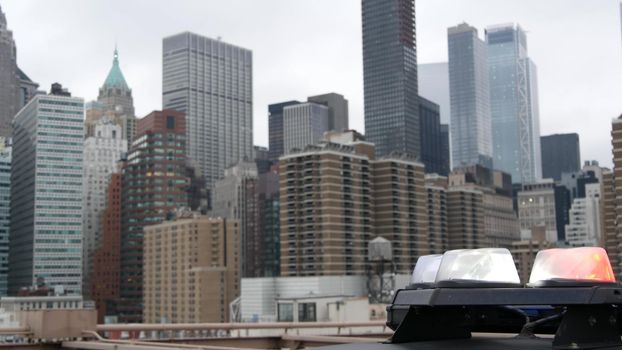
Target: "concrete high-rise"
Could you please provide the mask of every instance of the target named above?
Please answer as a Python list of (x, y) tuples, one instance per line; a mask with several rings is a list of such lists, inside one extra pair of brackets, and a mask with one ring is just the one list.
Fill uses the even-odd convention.
[(11, 202), (10, 198), (11, 184), (11, 169), (12, 147), (2, 138), (0, 138), (0, 296), (6, 296), (8, 288), (9, 256), (10, 217), (10, 210)]
[(95, 251), (102, 241), (102, 224), (103, 214), (106, 208), (108, 185), (111, 175), (117, 171), (119, 161), (127, 154), (127, 140), (123, 137), (122, 128), (107, 117), (103, 117), (94, 124), (94, 134), (84, 140), (84, 181), (83, 204), (83, 266), (84, 294), (90, 297), (91, 276)]
[(518, 206), (518, 214), (521, 233), (521, 240), (526, 240), (533, 239), (533, 232), (541, 230), (545, 230), (545, 239), (549, 242), (557, 242), (558, 238), (556, 215), (555, 190), (555, 183), (549, 179), (538, 183), (533, 184), (523, 185), (521, 191), (517, 194)]
[(328, 93), (325, 94), (308, 97), (308, 102), (318, 103), (324, 105), (329, 108), (328, 125), (328, 129), (332, 131), (343, 132), (349, 129), (348, 100), (343, 97), (345, 96), (335, 93)]
[(16, 48), (12, 33), (7, 27), (7, 21), (4, 13), (0, 11), (0, 103), (0, 137), (11, 137), (11, 120), (19, 110), (18, 81), (16, 55)]
[(218, 218), (198, 217), (184, 217), (154, 225), (145, 228), (144, 262), (144, 274), (145, 308), (142, 316), (146, 323), (187, 323), (230, 322), (229, 304), (240, 295), (240, 264), (239, 253), (241, 246), (239, 225), (237, 221)]
[(445, 176), (449, 175), (450, 167), (450, 157), (449, 150), (447, 146), (449, 142), (448, 135), (445, 131), (447, 126), (440, 123), (440, 111), (438, 105), (420, 96), (419, 109), (420, 121), (421, 161), (425, 166), (425, 173), (436, 173)]
[(362, 0), (362, 22), (365, 118), (365, 132), (367, 140), (376, 145), (376, 151), (379, 156), (387, 155), (394, 151), (407, 153), (414, 157), (419, 157), (421, 151), (419, 125), (416, 35), (415, 22), (415, 0)]
[(447, 250), (448, 244), (448, 221), (447, 200), (448, 180), (446, 176), (441, 176), (437, 174), (427, 174), (425, 177), (425, 187), (427, 194), (427, 204), (428, 232), (428, 239), (430, 254), (442, 254)]
[(72, 96), (58, 84), (54, 84), (51, 95), (36, 95), (15, 117), (13, 123), (13, 158), (11, 176), (11, 220), (9, 270), (9, 294), (14, 295), (22, 288), (32, 287), (41, 277), (48, 286), (61, 286), (70, 294), (82, 294), (82, 239), (83, 171), (84, 101)]
[(488, 51), (488, 61), (490, 85), (490, 106), (492, 126), (493, 160), (494, 168), (510, 173), (514, 182), (519, 183), (534, 183), (542, 178), (542, 169), (540, 145), (539, 107), (538, 98), (537, 73), (535, 64), (527, 55), (527, 39), (525, 33), (519, 25), (500, 25), (486, 28), (486, 40)]
[(274, 166), (270, 171), (264, 173), (260, 173), (257, 181), (256, 192), (257, 214), (257, 227), (259, 240), (259, 251), (258, 268), (261, 277), (275, 277), (280, 276), (280, 235), (279, 212), (280, 205), (279, 200), (279, 181), (278, 166)]
[(285, 154), (284, 141), (284, 108), (288, 106), (300, 104), (302, 102), (296, 101), (281, 102), (283, 103), (271, 104), (268, 106), (269, 116), (268, 122), (269, 134), (269, 157), (271, 161), (276, 162), (281, 155)]
[(18, 68), (16, 55), (17, 51), (12, 32), (8, 29), (5, 15), (0, 8), (0, 137), (10, 138), (12, 134), (12, 121), (17, 112), (29, 101), (36, 91), (38, 84), (33, 82)]
[(602, 202), (602, 185), (599, 183), (591, 183), (586, 185), (586, 196), (583, 198), (576, 198), (573, 202), (572, 206), (569, 212), (570, 222), (565, 228), (565, 240), (572, 246), (600, 246), (604, 244), (605, 238), (602, 233), (603, 229)]
[(260, 239), (257, 228), (257, 214), (256, 191), (258, 173), (256, 163), (242, 161), (225, 170), (224, 177), (214, 184), (211, 216), (235, 220), (240, 224), (240, 238), (241, 242), (240, 261), (242, 277), (257, 277), (261, 276), (260, 267)]
[[(513, 241), (520, 240), (520, 233), (518, 219), (513, 208), (511, 177), (506, 173), (496, 170), (492, 170), (479, 165), (462, 168), (456, 168), (449, 176), (449, 187), (451, 191), (452, 206), (448, 208), (448, 216), (451, 222), (449, 245), (452, 249), (459, 248), (461, 235), (466, 229), (466, 236), (471, 238), (467, 239), (465, 248), (501, 247), (510, 248)], [(483, 224), (480, 232), (464, 225), (458, 218), (468, 219), (461, 210), (461, 205), (478, 213), (481, 208), (482, 217), (473, 218), (473, 227)], [(477, 201), (468, 203), (462, 198), (463, 194), (467, 198), (472, 198)], [(457, 194), (460, 194), (460, 205), (456, 206)], [(455, 228), (460, 228), (456, 233)]]
[(206, 180), (206, 188), (211, 188), (215, 181), (223, 177), (225, 168), (243, 159), (252, 159), (253, 149), (253, 129), (252, 110), (253, 106), (252, 85), (252, 51), (192, 33), (185, 32), (163, 39), (163, 108), (176, 110), (185, 113), (187, 122), (186, 133), (188, 145), (188, 156), (197, 164)]
[(122, 175), (119, 171), (111, 174), (108, 183), (106, 193), (106, 204), (102, 214), (101, 227), (101, 239), (94, 252), (92, 261), (93, 261), (92, 273), (90, 281), (90, 291), (92, 300), (95, 302), (98, 313), (98, 322), (103, 324), (106, 316), (116, 317), (116, 308), (115, 306), (120, 294), (120, 255), (121, 233), (121, 205)]
[(113, 58), (113, 64), (102, 86), (99, 90), (97, 101), (93, 101), (87, 104), (85, 126), (86, 124), (86, 137), (94, 136), (94, 131), (95, 125), (100, 118), (107, 117), (122, 128), (122, 137), (126, 140), (128, 145), (132, 144), (136, 131), (136, 120), (132, 94), (132, 90), (130, 89), (120, 68), (118, 51), (115, 48)]
[(393, 263), (399, 273), (410, 273), (418, 256), (429, 254), (426, 210), (427, 196), (425, 187), (424, 166), (407, 155), (395, 153), (389, 156), (376, 158), (373, 144), (366, 142), (355, 131), (342, 134), (330, 134), (321, 144), (308, 146), (303, 150), (283, 156), (279, 160), (280, 189), (281, 275), (286, 276), (359, 275), (365, 274), (368, 243), (378, 235), (392, 242)]
[(331, 143), (311, 145), (300, 151), (283, 156), (279, 159), (280, 193), (280, 238), (281, 276), (357, 275), (365, 275), (365, 263), (367, 243), (374, 238), (374, 218), (372, 186), (371, 182), (372, 170), (369, 157), (356, 151), (355, 147)]
[(451, 116), (450, 90), (449, 87), (449, 70), (447, 62), (439, 62), (435, 63), (426, 63), (418, 65), (418, 73), (419, 95), (438, 104), (440, 108), (440, 119), (443, 124), (450, 124)]
[(608, 174), (603, 178), (608, 181), (603, 181), (605, 186), (604, 189), (605, 204), (604, 209), (606, 236), (607, 247), (609, 254), (614, 255), (612, 259), (614, 263), (614, 272), (618, 278), (622, 278), (622, 242), (622, 224), (618, 218), (622, 217), (622, 115), (612, 121), (612, 128), (611, 132), (612, 144), (613, 174)]
[(492, 169), (492, 134), (491, 127), (489, 77), (486, 44), (478, 36), (477, 29), (463, 22), (459, 25), (448, 29), (449, 81), (450, 86), (451, 118), (450, 126), (451, 130), (452, 162), (452, 167), (464, 167), (478, 164), (488, 168)]
[(558, 134), (543, 136), (541, 138), (541, 154), (542, 174), (543, 178), (551, 178), (557, 181), (562, 180), (562, 173), (579, 172), (581, 165), (579, 135), (574, 132), (569, 134)]
[(138, 121), (136, 137), (130, 149), (126, 165), (122, 168), (122, 204), (120, 262), (120, 300), (117, 307), (120, 322), (141, 322), (143, 309), (143, 265), (143, 247), (144, 227), (162, 222), (179, 208), (189, 206), (188, 190), (191, 186), (191, 180), (187, 177), (186, 136), (186, 127), (184, 114), (173, 109), (153, 112)]
[(318, 143), (322, 138), (325, 132), (329, 131), (329, 108), (321, 104), (310, 102), (288, 106), (283, 109), (283, 138), (284, 154), (288, 154), (294, 150), (302, 150), (308, 145), (312, 145)]

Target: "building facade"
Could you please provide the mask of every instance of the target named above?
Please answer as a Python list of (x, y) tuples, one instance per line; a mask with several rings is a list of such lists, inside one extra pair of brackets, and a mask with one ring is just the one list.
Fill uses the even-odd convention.
[(569, 245), (576, 247), (589, 246), (601, 246), (605, 243), (602, 231), (603, 223), (602, 210), (601, 212), (602, 202), (601, 183), (594, 183), (586, 185), (586, 196), (583, 198), (576, 198), (573, 202), (572, 207), (569, 212), (570, 221), (565, 230), (565, 238)]
[(115, 48), (113, 59), (113, 63), (104, 83), (99, 90), (97, 101), (93, 101), (87, 104), (85, 126), (86, 124), (86, 137), (90, 137), (95, 136), (95, 126), (100, 118), (108, 118), (121, 127), (122, 133), (121, 137), (126, 140), (127, 144), (131, 144), (136, 133), (136, 123), (137, 123), (133, 101), (132, 91), (128, 85), (120, 68), (118, 52)]
[(260, 277), (280, 277), (280, 231), (279, 212), (280, 208), (279, 191), (279, 181), (278, 166), (275, 166), (273, 169), (265, 173), (259, 174), (257, 182), (256, 192), (257, 214), (257, 226), (259, 241), (259, 250), (260, 258), (258, 262), (259, 267)]
[(139, 120), (136, 137), (130, 149), (126, 163), (122, 170), (122, 202), (120, 264), (120, 298), (117, 307), (120, 322), (141, 322), (143, 313), (143, 247), (144, 227), (162, 222), (179, 208), (189, 206), (188, 188), (192, 185), (187, 175), (186, 140), (186, 127), (184, 114), (173, 110), (164, 110), (153, 112)]
[(607, 205), (605, 217), (610, 217), (605, 226), (610, 229), (613, 228), (615, 233), (609, 232), (606, 234), (616, 236), (610, 239), (610, 243), (608, 247), (609, 252), (615, 256), (613, 260), (618, 262), (614, 268), (614, 272), (618, 277), (622, 277), (622, 243), (622, 224), (620, 218), (622, 218), (622, 115), (612, 121), (612, 129), (611, 133), (612, 141), (613, 171), (611, 178), (612, 186), (607, 187), (608, 196), (611, 202)]
[(373, 239), (373, 201), (371, 185), (372, 170), (367, 156), (357, 153), (354, 147), (332, 143), (317, 146), (307, 146), (304, 151), (282, 156), (279, 161), (280, 191), (280, 242), (281, 276), (361, 275), (365, 273), (365, 259), (367, 242)]
[(448, 220), (447, 199), (448, 181), (447, 177), (434, 174), (427, 174), (425, 177), (425, 187), (427, 194), (427, 202), (428, 234), (429, 254), (443, 254), (448, 248)]
[(420, 159), (425, 166), (425, 173), (436, 173), (445, 176), (449, 175), (450, 167), (450, 157), (448, 145), (449, 141), (448, 139), (449, 135), (442, 130), (448, 126), (440, 123), (440, 113), (438, 105), (430, 101), (420, 97), (419, 105), (420, 125), (421, 155)]
[(187, 323), (230, 322), (229, 304), (240, 295), (240, 251), (241, 245), (239, 225), (237, 221), (204, 217), (183, 218), (145, 227), (144, 258), (144, 278), (145, 306), (143, 318), (146, 323)]
[(329, 108), (320, 104), (309, 102), (288, 106), (283, 109), (283, 128), (284, 132), (283, 139), (284, 151), (286, 155), (294, 150), (302, 150), (308, 145), (313, 145), (318, 143), (322, 138), (325, 132), (329, 131)]
[(428, 239), (427, 195), (425, 184), (424, 165), (406, 155), (391, 154), (372, 161), (372, 187), (374, 219), (373, 223), (375, 235), (383, 237), (391, 242), (393, 262), (397, 273), (410, 273), (418, 257), (429, 254), (430, 246)]
[(558, 237), (556, 217), (555, 194), (555, 184), (550, 180), (545, 180), (539, 183), (531, 184), (522, 186), (522, 190), (518, 194), (518, 214), (521, 233), (521, 240), (528, 240), (532, 238), (534, 230), (544, 229), (545, 233), (545, 239), (549, 242), (557, 242)]
[(16, 47), (12, 33), (8, 28), (5, 14), (0, 9), (0, 104), (0, 136), (5, 137), (11, 137), (11, 121), (20, 108), (19, 103), (19, 84), (16, 51)]
[(448, 249), (474, 249), (486, 246), (487, 239), (484, 233), (484, 220), (483, 193), (478, 190), (460, 187), (453, 188), (451, 186), (447, 191), (447, 210), (448, 226), (447, 245)]
[(241, 262), (241, 272), (243, 277), (256, 277), (261, 275), (261, 266), (259, 262), (261, 255), (260, 247), (261, 243), (257, 224), (257, 204), (256, 191), (258, 175), (256, 166), (254, 162), (239, 162), (234, 166), (226, 169), (224, 178), (215, 182), (213, 190), (213, 200), (211, 216), (224, 218), (239, 221), (240, 229), (240, 239), (243, 245), (240, 252)]
[(345, 96), (335, 93), (328, 93), (325, 94), (308, 97), (308, 102), (316, 103), (324, 105), (328, 108), (329, 115), (328, 116), (328, 130), (339, 132), (343, 132), (349, 129), (349, 123), (348, 100), (343, 97)]
[(499, 171), (486, 168), (479, 165), (455, 169), (449, 176), (449, 189), (468, 189), (481, 192), (482, 196), (482, 201), (480, 204), (483, 211), (483, 239), (477, 238), (481, 248), (490, 247), (499, 247), (510, 248), (513, 241), (520, 240), (520, 232), (517, 217), (513, 207), (511, 178), (509, 174)]
[(492, 127), (493, 168), (509, 173), (514, 181), (518, 183), (531, 183), (541, 180), (542, 174), (537, 77), (536, 66), (527, 55), (527, 41), (526, 34), (519, 25), (503, 25), (486, 28), (486, 42), (488, 50), (488, 61), (490, 84), (490, 104)]
[(21, 288), (30, 287), (41, 277), (48, 286), (61, 286), (70, 294), (82, 294), (83, 167), (84, 103), (81, 98), (72, 97), (56, 83), (51, 95), (36, 95), (15, 117), (13, 124), (13, 158), (11, 176), (11, 221), (9, 267), (9, 295), (16, 295)]
[(616, 279), (620, 279), (621, 274), (620, 267), (620, 242), (617, 237), (616, 216), (616, 195), (614, 181), (614, 172), (610, 170), (603, 172), (603, 191), (602, 196), (603, 204), (602, 208), (603, 222), (604, 246), (607, 251), (612, 266), (616, 275)]
[(10, 200), (11, 188), (11, 180), (12, 146), (4, 144), (7, 141), (0, 139), (0, 296), (6, 296), (8, 291), (9, 256), (10, 217), (11, 199)]
[(315, 146), (307, 146), (304, 150), (281, 157), (279, 164), (280, 188), (281, 276), (361, 275), (366, 273), (367, 246), (370, 241), (380, 235), (391, 242), (393, 262), (398, 273), (410, 273), (418, 256), (429, 254), (426, 208), (427, 199), (423, 165), (405, 154), (394, 153), (376, 159), (374, 145), (363, 141), (353, 131), (340, 135), (328, 135), (327, 140)]
[(440, 119), (442, 124), (450, 125), (451, 109), (449, 85), (449, 71), (448, 62), (438, 62), (436, 63), (430, 63), (418, 64), (418, 72), (419, 92), (420, 96), (432, 101), (438, 104), (440, 108)]
[(94, 124), (94, 135), (84, 140), (84, 180), (83, 203), (83, 273), (84, 295), (90, 296), (91, 276), (94, 254), (101, 241), (102, 235), (102, 224), (103, 214), (106, 209), (108, 196), (107, 197), (108, 183), (112, 174), (118, 170), (118, 162), (127, 154), (127, 140), (123, 137), (122, 128), (106, 117), (102, 117)]
[(362, 23), (365, 119), (365, 131), (368, 141), (375, 144), (378, 156), (387, 155), (394, 151), (406, 153), (418, 158), (421, 151), (419, 131), (420, 126), (419, 115), (415, 13), (415, 0), (362, 0)]
[(492, 168), (492, 137), (490, 107), (490, 86), (487, 59), (487, 46), (478, 36), (477, 29), (463, 22), (462, 24), (448, 29), (449, 81), (450, 86), (452, 166), (460, 167), (478, 164), (488, 168)]
[(541, 148), (542, 174), (543, 178), (551, 178), (560, 182), (563, 173), (579, 172), (581, 164), (580, 152), (579, 135), (575, 133), (570, 134), (558, 134), (543, 136), (541, 138)]
[(206, 187), (211, 188), (216, 180), (222, 178), (225, 168), (243, 159), (252, 159), (253, 145), (253, 129), (252, 110), (253, 106), (252, 85), (252, 51), (192, 33), (186, 32), (163, 39), (163, 108), (176, 110), (186, 114), (187, 126), (188, 156), (197, 164), (206, 180)]
[(268, 106), (269, 116), (268, 120), (269, 138), (269, 158), (274, 162), (278, 161), (279, 157), (285, 154), (284, 141), (284, 130), (283, 109), (288, 106), (300, 104), (302, 102), (296, 101), (281, 102), (283, 103), (271, 104)]
[(93, 254), (90, 284), (90, 297), (95, 303), (98, 316), (98, 323), (103, 323), (106, 317), (117, 317), (116, 304), (120, 296), (120, 257), (121, 235), (121, 204), (122, 176), (120, 172), (111, 173), (107, 183), (106, 200), (105, 208), (102, 214), (101, 224), (101, 238), (96, 246)]

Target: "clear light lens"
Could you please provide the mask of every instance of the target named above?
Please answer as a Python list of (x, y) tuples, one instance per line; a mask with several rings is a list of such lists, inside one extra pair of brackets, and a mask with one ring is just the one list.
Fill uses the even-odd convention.
[(485, 248), (481, 249), (476, 249), (454, 250), (446, 252), (443, 256), (436, 278), (436, 283), (443, 281), (460, 280), (466, 280), (487, 282), (520, 284), (520, 280), (511, 254), (508, 249), (502, 248)]
[(411, 279), (411, 283), (416, 284), (420, 284), (435, 283), (436, 277), (443, 255), (439, 254), (435, 255), (427, 255), (419, 257), (415, 266)]
[(556, 279), (583, 281), (608, 282), (616, 282), (609, 259), (605, 250), (599, 247), (579, 247), (577, 248), (560, 248), (544, 250), (538, 252), (530, 276), (530, 283), (534, 283)]

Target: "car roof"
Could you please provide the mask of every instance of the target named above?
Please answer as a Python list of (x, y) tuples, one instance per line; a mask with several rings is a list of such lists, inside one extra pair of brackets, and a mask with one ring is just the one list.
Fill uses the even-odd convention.
[[(451, 349), (494, 350), (534, 350), (545, 349), (549, 350), (553, 348), (552, 343), (553, 338), (515, 338), (506, 338), (479, 337), (476, 335), (470, 339), (427, 341), (395, 344), (377, 343), (363, 343), (331, 346), (316, 348), (318, 350), (422, 350), (447, 350)], [(606, 349), (622, 349), (622, 346), (608, 347)]]

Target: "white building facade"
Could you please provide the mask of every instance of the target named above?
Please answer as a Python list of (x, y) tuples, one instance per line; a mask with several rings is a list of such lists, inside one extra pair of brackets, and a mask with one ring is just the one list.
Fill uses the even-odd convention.
[(302, 150), (308, 145), (314, 145), (321, 141), (325, 132), (329, 131), (329, 108), (323, 105), (309, 102), (296, 105), (288, 106), (283, 109), (284, 116), (283, 117), (283, 136), (284, 150), (285, 154), (291, 153), (292, 149)]
[(101, 237), (101, 222), (102, 214), (106, 207), (107, 191), (110, 175), (117, 170), (118, 162), (127, 152), (127, 140), (124, 136), (122, 127), (107, 117), (103, 117), (95, 123), (93, 136), (86, 138), (84, 142), (84, 179), (83, 202), (83, 260), (84, 288), (88, 295), (89, 284), (93, 255), (99, 244)]
[(578, 198), (574, 199), (572, 206), (569, 212), (569, 219), (570, 223), (565, 227), (566, 233), (566, 239), (569, 244), (574, 247), (591, 246), (600, 246), (603, 238), (602, 231), (601, 200), (601, 183), (585, 184), (585, 198)]

